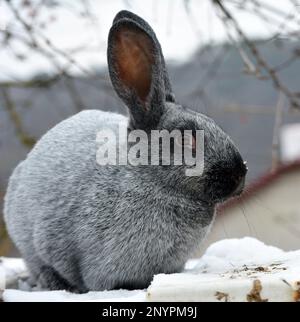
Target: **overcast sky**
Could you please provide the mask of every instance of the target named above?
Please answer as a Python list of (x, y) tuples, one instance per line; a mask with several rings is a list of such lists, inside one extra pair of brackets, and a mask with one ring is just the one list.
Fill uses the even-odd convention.
[[(209, 0), (190, 0), (190, 14), (185, 9), (183, 0), (90, 0), (90, 10), (95, 17), (96, 24), (92, 24), (90, 20), (78, 19), (78, 15), (72, 12), (80, 11), (82, 7), (80, 0), (60, 0), (68, 4), (67, 8), (61, 9), (45, 9), (39, 20), (48, 20), (54, 15), (56, 20), (43, 31), (54, 44), (60, 48), (73, 48), (83, 45), (95, 47), (93, 52), (77, 54), (76, 60), (86, 67), (92, 68), (106, 63), (106, 39), (113, 18), (118, 11), (124, 9), (131, 10), (144, 18), (152, 25), (161, 43), (166, 58), (181, 62), (188, 59), (198, 47), (212, 41), (217, 42), (224, 41), (226, 34), (223, 26)], [(11, 51), (3, 49), (0, 52), (0, 79), (25, 78), (35, 73), (43, 71), (51, 71), (52, 67), (45, 59), (32, 55), (23, 62), (17, 62)], [(249, 36), (264, 37), (276, 30), (265, 21), (258, 19), (253, 15), (243, 13), (239, 10), (234, 10), (233, 12), (243, 29)], [(288, 14), (294, 11), (289, 0), (259, 0), (259, 2), (274, 6)], [(0, 28), (4, 30), (11, 19), (3, 1), (0, 1)], [(24, 48), (16, 44), (14, 49), (25, 54)]]

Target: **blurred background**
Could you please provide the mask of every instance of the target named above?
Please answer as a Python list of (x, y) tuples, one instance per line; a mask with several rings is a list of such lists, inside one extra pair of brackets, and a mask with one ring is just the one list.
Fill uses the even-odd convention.
[[(126, 113), (110, 84), (106, 63), (107, 35), (114, 16), (119, 10), (127, 9), (141, 16), (149, 22), (160, 40), (167, 63), (177, 100), (195, 110), (211, 116), (234, 139), (249, 167), (248, 187), (244, 197), (221, 208), (215, 227), (205, 246), (216, 239), (249, 235), (285, 249), (296, 249), (300, 244), (300, 111), (300, 0), (292, 0), (124, 0), (0, 0), (0, 210), (3, 210), (3, 199), (9, 176), (19, 161), (23, 159), (41, 135), (61, 120), (85, 109), (98, 109)], [(0, 256), (17, 254), (10, 243), (0, 212)]]

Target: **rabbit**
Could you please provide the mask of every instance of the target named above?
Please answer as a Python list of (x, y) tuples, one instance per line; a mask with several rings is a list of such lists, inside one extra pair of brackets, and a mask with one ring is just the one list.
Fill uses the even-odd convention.
[[(8, 232), (25, 261), (31, 276), (31, 281), (44, 289), (57, 290), (62, 289), (77, 293), (118, 289), (143, 289), (148, 287), (155, 274), (163, 273), (170, 274), (182, 271), (186, 262), (193, 254), (208, 233), (214, 220), (217, 205), (238, 194), (243, 190), (247, 168), (238, 149), (228, 135), (209, 117), (191, 110), (177, 102), (173, 93), (161, 47), (152, 28), (143, 19), (128, 11), (121, 11), (116, 16), (109, 32), (107, 54), (110, 79), (116, 92), (129, 111), (128, 116), (97, 110), (85, 110), (63, 121), (50, 130), (38, 141), (25, 160), (18, 165), (9, 179), (4, 208), (4, 216)], [(96, 161), (97, 146), (96, 135), (99, 130), (107, 128), (117, 135), (120, 126), (129, 133), (137, 129), (142, 130), (149, 136), (152, 130), (204, 130), (204, 169), (201, 176), (185, 176), (186, 165), (99, 165)]]

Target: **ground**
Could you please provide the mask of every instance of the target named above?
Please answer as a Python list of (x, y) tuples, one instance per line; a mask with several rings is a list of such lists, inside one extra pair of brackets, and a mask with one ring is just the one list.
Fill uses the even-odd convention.
[(285, 252), (278, 248), (268, 246), (253, 238), (246, 237), (241, 239), (225, 239), (211, 245), (200, 259), (195, 259), (188, 261), (184, 272), (177, 274), (160, 274), (155, 276), (148, 290), (138, 290), (130, 291), (124, 290), (114, 291), (92, 292), (84, 294), (74, 294), (63, 291), (31, 290), (23, 279), (26, 274), (26, 267), (21, 259), (2, 258), (0, 264), (0, 288), (3, 301), (142, 301), (241, 301), (256, 302), (279, 301), (300, 301), (300, 251)]

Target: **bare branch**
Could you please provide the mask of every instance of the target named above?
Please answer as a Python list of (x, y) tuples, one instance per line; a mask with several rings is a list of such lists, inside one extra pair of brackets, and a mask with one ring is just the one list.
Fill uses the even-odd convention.
[(10, 117), (15, 127), (16, 134), (19, 139), (21, 143), (30, 148), (31, 148), (35, 143), (36, 142), (34, 138), (30, 136), (24, 131), (21, 118), (17, 112), (16, 107), (14, 103), (10, 94), (9, 88), (0, 88), (1, 92), (4, 103), (4, 106)]
[[(285, 96), (289, 99), (291, 107), (300, 109), (300, 103), (297, 95), (288, 89), (285, 85), (280, 79), (276, 72), (267, 62), (261, 54), (254, 42), (249, 39), (240, 26), (237, 21), (226, 7), (224, 6), (223, 1), (219, 0), (212, 0), (213, 2), (223, 15), (222, 20), (227, 27), (230, 22), (230, 26), (231, 25), (248, 48), (252, 55), (255, 61), (258, 70), (263, 70), (268, 76), (272, 81), (275, 88), (285, 94)], [(259, 6), (259, 4), (256, 0), (252, 0), (252, 2)], [(278, 9), (273, 12), (279, 13)], [(245, 56), (243, 60), (245, 60)]]
[(280, 90), (279, 92), (278, 100), (277, 104), (276, 109), (274, 126), (273, 130), (272, 151), (272, 169), (273, 171), (279, 166), (280, 162), (280, 158), (279, 156), (280, 152), (279, 147), (280, 149), (279, 142), (279, 136), (280, 130), (282, 123), (283, 113), (285, 98), (282, 92)]

